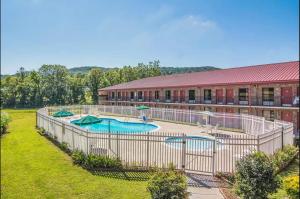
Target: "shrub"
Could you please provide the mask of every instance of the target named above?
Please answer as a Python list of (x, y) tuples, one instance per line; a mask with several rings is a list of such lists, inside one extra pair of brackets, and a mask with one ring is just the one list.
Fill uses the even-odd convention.
[(283, 186), (287, 193), (290, 198), (294, 199), (298, 199), (299, 197), (299, 176), (292, 176), (285, 178), (283, 182)]
[(174, 171), (169, 171), (165, 172), (161, 171), (157, 171), (152, 177), (149, 182), (147, 188), (150, 193), (152, 198), (155, 199), (163, 199), (176, 198), (181, 199), (188, 198), (187, 186), (187, 182), (186, 178), (182, 172)]
[(37, 130), (39, 134), (44, 136), (45, 134), (46, 136), (46, 130), (45, 129), (41, 127), (42, 128), (37, 127)]
[(74, 164), (83, 165), (84, 165), (86, 160), (86, 156), (82, 151), (78, 150), (74, 150), (71, 157), (72, 157), (73, 161)]
[(61, 149), (61, 150), (65, 151), (67, 153), (71, 153), (71, 151), (70, 151), (68, 143), (64, 142), (63, 142), (59, 145)]
[(298, 148), (294, 146), (290, 145), (285, 145), (281, 151), (281, 149), (277, 151), (276, 152), (271, 158), (277, 172), (286, 167), (291, 161), (295, 156), (295, 155), (298, 151)]
[(0, 129), (0, 133), (1, 135), (7, 132), (9, 121), (10, 123), (11, 119), (7, 113), (6, 112), (2, 112), (1, 110), (1, 114)]
[(101, 155), (89, 154), (86, 158), (85, 164), (84, 166), (89, 169), (91, 170), (108, 169), (118, 169), (122, 168), (122, 164), (120, 160), (120, 159), (112, 157), (105, 156)]
[(235, 182), (235, 177), (234, 173), (228, 173), (218, 172), (216, 175), (216, 177), (223, 179), (224, 179), (231, 184), (234, 184)]
[(118, 158), (110, 157), (101, 155), (97, 155), (93, 154), (85, 155), (82, 151), (76, 150), (72, 153), (72, 157), (74, 164), (77, 164), (82, 166), (87, 169), (91, 170), (110, 169), (120, 169), (122, 168), (122, 164), (120, 159)]
[(268, 194), (275, 192), (279, 185), (279, 180), (276, 176), (274, 167), (269, 157), (265, 154), (261, 152), (255, 152), (257, 153), (250, 154), (246, 156), (236, 163), (236, 170), (237, 168), (236, 177), (236, 182), (237, 194), (241, 196), (246, 199), (260, 199), (267, 198)]

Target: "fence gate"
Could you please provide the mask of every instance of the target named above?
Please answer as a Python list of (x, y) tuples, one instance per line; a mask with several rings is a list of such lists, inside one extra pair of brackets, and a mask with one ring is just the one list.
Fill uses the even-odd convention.
[(208, 139), (200, 137), (187, 136), (186, 139), (185, 146), (185, 150), (183, 147), (183, 152), (185, 152), (185, 161), (184, 159), (185, 166), (185, 170), (189, 171), (202, 172), (200, 173), (214, 174), (215, 163), (214, 159), (216, 146), (216, 141), (212, 139)]

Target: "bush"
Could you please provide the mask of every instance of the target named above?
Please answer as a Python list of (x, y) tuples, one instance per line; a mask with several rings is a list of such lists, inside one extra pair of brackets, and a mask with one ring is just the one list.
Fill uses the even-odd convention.
[(97, 155), (93, 154), (85, 155), (82, 151), (76, 150), (72, 153), (72, 157), (74, 164), (77, 164), (82, 166), (87, 169), (92, 170), (111, 169), (120, 169), (122, 168), (122, 164), (120, 159), (118, 158), (110, 157), (101, 155)]
[(112, 157), (105, 156), (99, 155), (98, 155), (91, 154), (86, 157), (85, 166), (87, 168), (91, 170), (109, 169), (118, 169), (122, 168), (122, 164), (120, 160), (120, 159)]
[(237, 170), (236, 175), (236, 182), (237, 194), (241, 196), (246, 199), (262, 199), (267, 198), (268, 194), (275, 192), (279, 185), (279, 178), (275, 174), (275, 170), (273, 165), (271, 161), (268, 156), (261, 152), (257, 152), (246, 156), (237, 162), (236, 169)]
[(10, 123), (11, 119), (7, 113), (6, 112), (2, 112), (1, 110), (1, 114), (0, 129), (0, 133), (1, 135), (7, 132), (9, 121)]
[(234, 184), (235, 182), (235, 177), (234, 173), (226, 173), (218, 172), (216, 175), (216, 177), (223, 179), (224, 179), (231, 184)]
[(290, 198), (294, 199), (298, 199), (299, 197), (299, 176), (292, 176), (285, 178), (283, 182), (283, 186), (287, 193)]
[(294, 146), (290, 145), (285, 145), (281, 151), (281, 149), (277, 151), (276, 152), (273, 156), (271, 156), (273, 164), (274, 164), (276, 171), (277, 172), (286, 167), (291, 161), (296, 156), (294, 155), (298, 152), (298, 148)]
[(37, 130), (39, 134), (43, 136), (46, 135), (46, 130), (45, 129), (41, 127), (42, 128), (37, 127)]
[(86, 156), (82, 151), (78, 150), (74, 150), (71, 157), (72, 157), (73, 161), (74, 164), (83, 165), (85, 164)]
[(63, 142), (59, 145), (60, 149), (69, 154), (71, 153), (71, 149), (70, 151), (68, 143), (64, 142)]
[(174, 171), (169, 171), (165, 172), (161, 171), (157, 171), (152, 177), (149, 182), (147, 188), (150, 193), (152, 198), (155, 199), (163, 199), (176, 198), (181, 199), (188, 198), (187, 186), (187, 182), (186, 178), (182, 172)]

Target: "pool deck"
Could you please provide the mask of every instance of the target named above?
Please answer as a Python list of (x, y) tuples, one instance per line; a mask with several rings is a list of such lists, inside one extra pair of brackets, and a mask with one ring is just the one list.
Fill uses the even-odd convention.
[[(154, 130), (154, 132), (156, 131), (168, 133), (184, 133), (189, 136), (210, 136), (208, 132), (216, 133), (220, 133), (230, 135), (238, 135), (242, 133), (222, 130), (218, 129), (217, 132), (214, 128), (211, 130), (202, 126), (191, 125), (179, 123), (158, 120), (154, 120), (150, 122), (147, 123), (152, 124), (153, 124), (160, 127), (158, 129)], [(123, 122), (139, 122), (139, 123), (143, 122), (142, 119), (135, 118), (131, 117), (127, 117), (107, 115), (97, 114), (99, 115), (94, 115), (100, 118), (111, 118), (116, 119)], [(66, 118), (63, 119), (67, 121), (78, 119), (83, 116), (87, 116), (85, 115), (74, 115), (74, 116)]]

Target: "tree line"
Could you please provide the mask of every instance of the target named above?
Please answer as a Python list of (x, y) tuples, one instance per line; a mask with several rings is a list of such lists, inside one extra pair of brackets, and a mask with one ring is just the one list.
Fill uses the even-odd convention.
[(91, 69), (87, 74), (72, 74), (64, 65), (43, 65), (36, 71), (26, 71), (22, 66), (15, 75), (5, 77), (1, 79), (1, 107), (16, 107), (20, 108), (31, 107), (39, 107), (53, 105), (87, 104), (97, 104), (98, 100), (98, 89), (121, 83), (127, 82), (142, 78), (161, 75), (159, 59), (147, 64), (140, 63), (136, 66), (126, 66), (107, 71), (103, 71), (98, 68)]

